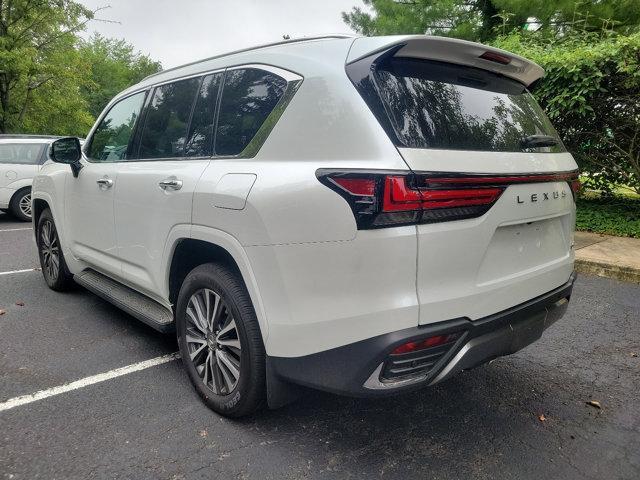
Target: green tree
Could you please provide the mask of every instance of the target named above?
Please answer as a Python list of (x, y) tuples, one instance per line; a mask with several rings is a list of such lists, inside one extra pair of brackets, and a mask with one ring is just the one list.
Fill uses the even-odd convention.
[(83, 108), (83, 101), (78, 95), (78, 87), (85, 73), (83, 60), (74, 54), (73, 49), (77, 32), (83, 29), (94, 13), (77, 2), (70, 0), (0, 0), (0, 133), (17, 130), (26, 131), (38, 131), (46, 126), (54, 126), (47, 133), (65, 129), (70, 125), (75, 126), (70, 130), (76, 134), (85, 127), (90, 119)]
[(527, 28), (546, 31), (561, 32), (574, 25), (580, 25), (581, 30), (598, 30), (604, 27), (626, 33), (636, 30), (640, 21), (640, 2), (636, 0), (601, 0), (597, 2), (589, 0), (363, 0), (372, 12), (356, 7), (349, 12), (343, 12), (343, 20), (355, 30), (366, 35), (411, 34), (435, 34), (486, 42), (515, 28)]
[(81, 94), (88, 103), (90, 113), (96, 118), (105, 106), (116, 94), (129, 86), (138, 82), (145, 77), (161, 70), (161, 64), (148, 56), (136, 51), (132, 45), (123, 40), (105, 38), (95, 33), (89, 40), (82, 41), (79, 47), (80, 54), (90, 64), (91, 72), (90, 76), (91, 81), (81, 87)]

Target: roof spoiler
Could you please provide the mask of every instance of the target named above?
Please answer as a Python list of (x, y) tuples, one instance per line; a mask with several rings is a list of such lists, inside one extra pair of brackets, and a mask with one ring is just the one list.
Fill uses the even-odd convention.
[(346, 63), (350, 64), (363, 58), (395, 47), (399, 47), (393, 56), (426, 59), (473, 67), (493, 72), (513, 79), (527, 86), (544, 76), (544, 69), (535, 63), (522, 57), (500, 49), (468, 41), (445, 37), (421, 35), (360, 37), (355, 40), (348, 55)]

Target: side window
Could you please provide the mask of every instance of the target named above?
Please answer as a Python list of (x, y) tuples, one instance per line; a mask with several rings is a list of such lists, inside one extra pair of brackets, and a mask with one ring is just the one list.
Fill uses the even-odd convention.
[(130, 140), (146, 94), (144, 91), (124, 99), (114, 105), (100, 123), (92, 136), (88, 150), (88, 157), (96, 161), (112, 162), (125, 159)]
[(34, 165), (39, 163), (45, 146), (44, 144), (16, 143), (18, 144), (0, 144), (0, 164), (29, 164)]
[(200, 87), (189, 130), (184, 154), (189, 157), (198, 156), (210, 156), (212, 152), (213, 142), (214, 124), (215, 110), (220, 87), (224, 73), (218, 73), (205, 76)]
[(285, 92), (287, 85), (286, 80), (272, 73), (263, 70), (252, 68), (227, 71), (226, 75), (221, 100), (215, 144), (215, 155), (236, 155), (241, 153), (253, 138)]
[(183, 156), (187, 133), (187, 129), (192, 108), (200, 82), (200, 78), (192, 78), (160, 86), (155, 88), (152, 99), (147, 108), (143, 128), (140, 139), (140, 148), (139, 157), (143, 159), (154, 158), (171, 158)]

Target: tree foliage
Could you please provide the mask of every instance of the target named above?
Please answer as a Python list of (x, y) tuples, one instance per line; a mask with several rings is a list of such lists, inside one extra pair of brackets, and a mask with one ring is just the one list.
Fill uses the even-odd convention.
[[(73, 114), (77, 105), (77, 84), (82, 81), (83, 70), (81, 61), (74, 55), (67, 57), (65, 53), (73, 48), (75, 35), (93, 16), (93, 12), (76, 2), (69, 0), (0, 0), (0, 132), (11, 131), (26, 123), (38, 128), (41, 119), (25, 118), (33, 113), (31, 109), (36, 104), (36, 112), (44, 106), (44, 94), (51, 95), (51, 103), (62, 108), (63, 114)], [(78, 118), (79, 123), (87, 119)]]
[(579, 25), (582, 30), (600, 30), (603, 26), (626, 34), (635, 29), (640, 21), (640, 3), (636, 0), (600, 0), (596, 2), (589, 0), (363, 0), (367, 10), (357, 7), (343, 14), (343, 20), (355, 30), (365, 35), (416, 34), (433, 34), (486, 42), (498, 35), (526, 25), (531, 29), (543, 31), (561, 32), (572, 26)]
[(79, 51), (84, 60), (88, 62), (91, 70), (90, 81), (81, 86), (81, 94), (87, 100), (90, 114), (96, 118), (108, 102), (119, 92), (129, 86), (138, 82), (147, 76), (161, 70), (161, 64), (148, 56), (134, 50), (132, 45), (123, 40), (106, 38), (95, 33), (90, 39), (80, 42)]
[(13, 132), (85, 136), (103, 105), (117, 92), (147, 75), (160, 70), (160, 64), (134, 51), (133, 47), (122, 41), (95, 37), (83, 42), (78, 35), (94, 17), (95, 12), (72, 0), (0, 0), (0, 133)]

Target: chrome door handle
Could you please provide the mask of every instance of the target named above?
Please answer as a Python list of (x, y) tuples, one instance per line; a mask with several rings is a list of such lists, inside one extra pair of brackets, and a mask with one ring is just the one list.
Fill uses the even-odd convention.
[(159, 182), (159, 187), (164, 190), (180, 190), (182, 187), (183, 183), (181, 180), (173, 179), (166, 179)]
[(101, 188), (107, 189), (112, 187), (113, 185), (113, 180), (108, 178), (101, 178), (96, 181), (96, 182), (99, 186)]

